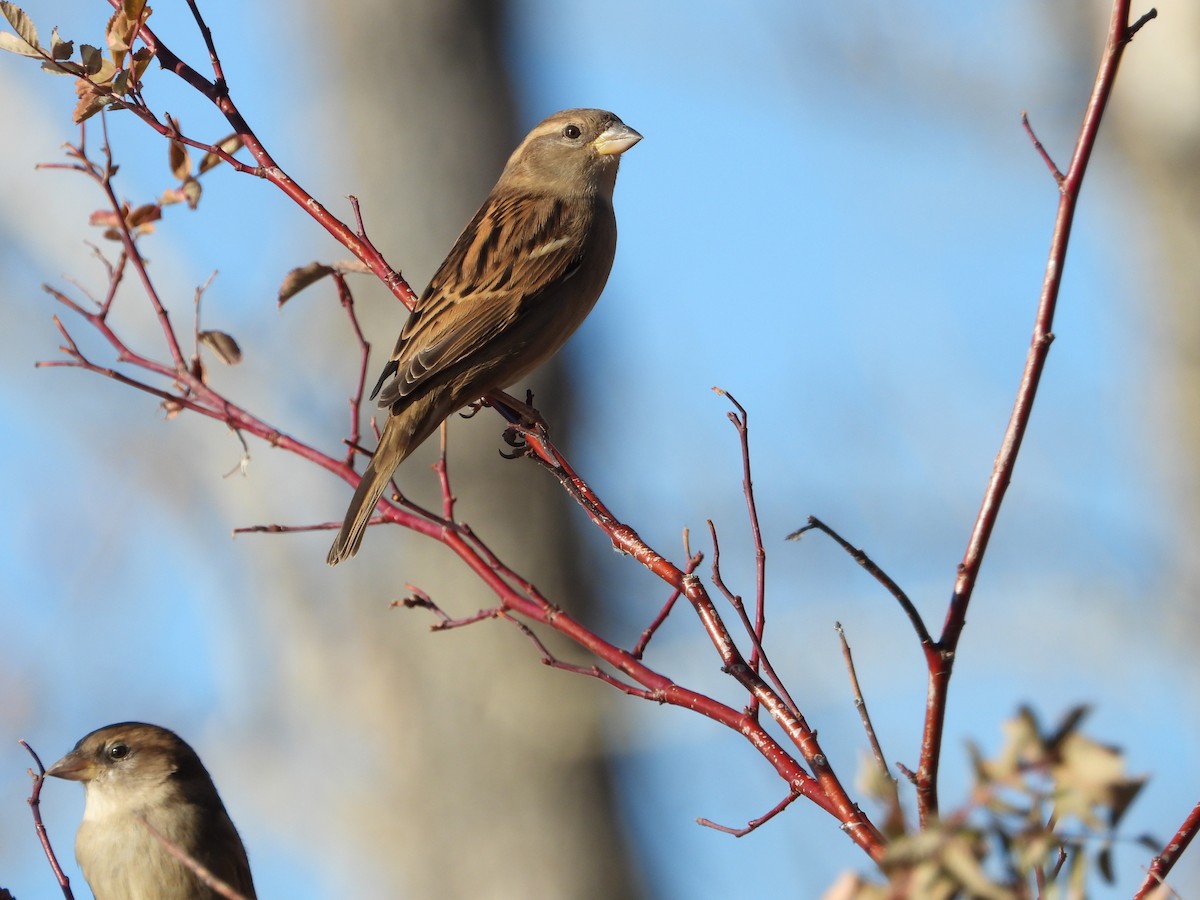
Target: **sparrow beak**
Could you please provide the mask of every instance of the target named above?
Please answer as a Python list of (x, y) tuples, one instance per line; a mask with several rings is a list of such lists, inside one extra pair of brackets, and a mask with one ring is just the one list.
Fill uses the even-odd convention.
[(69, 780), (84, 781), (90, 780), (94, 774), (94, 766), (90, 761), (72, 752), (62, 758), (45, 771), (47, 775)]
[(623, 123), (617, 122), (595, 138), (593, 144), (598, 154), (603, 155), (618, 155), (631, 148), (643, 138), (641, 134)]

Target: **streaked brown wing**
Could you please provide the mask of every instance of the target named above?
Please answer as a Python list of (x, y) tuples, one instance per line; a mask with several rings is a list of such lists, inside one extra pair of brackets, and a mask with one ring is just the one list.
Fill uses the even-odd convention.
[(578, 266), (586, 225), (584, 211), (576, 204), (556, 198), (527, 196), (493, 198), (481, 208), (459, 238), (433, 279), (404, 327), (392, 357), (379, 383), (395, 372), (395, 380), (382, 389), (380, 405), (389, 405), (413, 392), (440, 373), (460, 367), (478, 354), (484, 357), (486, 345), (519, 319), (548, 287), (566, 280)]

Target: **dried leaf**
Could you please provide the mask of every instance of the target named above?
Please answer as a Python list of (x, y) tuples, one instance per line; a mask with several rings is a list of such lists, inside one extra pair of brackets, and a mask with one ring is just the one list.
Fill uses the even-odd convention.
[(287, 273), (279, 289), (278, 300), (279, 305), (283, 305), (289, 299), (307, 287), (334, 271), (331, 267), (323, 263), (315, 261), (302, 267), (295, 268)]
[(191, 169), (190, 156), (188, 149), (184, 144), (178, 141), (169, 141), (169, 166), (174, 177), (180, 181), (185, 181), (189, 177)]
[[(228, 155), (232, 155), (242, 148), (243, 141), (240, 135), (232, 134), (213, 145)], [(202, 157), (196, 174), (202, 174), (224, 161), (220, 155), (210, 151)]]
[(1056, 752), (1060, 744), (1068, 737), (1077, 731), (1083, 720), (1091, 711), (1090, 705), (1082, 704), (1072, 708), (1065, 715), (1052, 734), (1046, 736), (1045, 741), (1050, 748)]
[(63, 60), (70, 59), (74, 51), (74, 41), (63, 41), (60, 37), (56, 26), (52, 29), (51, 42), (51, 58), (55, 60)]
[(83, 44), (80, 48), (81, 59), (85, 74), (92, 75), (100, 71), (104, 61), (102, 51), (97, 47), (87, 44)]
[(132, 57), (134, 73), (139, 81), (155, 54), (149, 48), (143, 46), (133, 53)]
[(165, 417), (168, 421), (176, 417), (184, 408), (183, 404), (176, 400), (170, 399), (163, 401), (162, 406), (165, 412)]
[(0, 32), (0, 50), (10, 52), (29, 57), (40, 58), (42, 55), (37, 49), (31, 46), (17, 35), (6, 32)]
[(1115, 829), (1146, 782), (1146, 777), (1130, 777), (1121, 781), (1113, 786), (1112, 795), (1110, 799), (1109, 827)]
[(125, 54), (129, 51), (133, 35), (136, 29), (133, 21), (122, 11), (115, 11), (107, 23), (105, 36), (107, 45), (112, 52), (116, 61), (122, 61)]
[(820, 900), (885, 900), (890, 894), (884, 887), (868, 883), (855, 873), (851, 872), (843, 872), (825, 892)]
[[(113, 81), (120, 70), (115, 66), (111, 60), (102, 58), (98, 70), (90, 76), (90, 80), (99, 85), (106, 85)], [(110, 92), (109, 99), (111, 100), (112, 96)]]
[(346, 259), (337, 261), (331, 264), (332, 269), (337, 272), (345, 274), (351, 273), (362, 274), (370, 274), (370, 269), (363, 261), (356, 259)]
[[(0, 12), (13, 28), (18, 38), (27, 48), (36, 49), (40, 47), (36, 28), (25, 12), (19, 7), (7, 0), (0, 0)], [(36, 53), (30, 53), (14, 50), (25, 55), (41, 55)]]
[[(56, 61), (44, 60), (41, 67), (45, 71), (51, 74), (62, 75), (71, 75), (77, 77), (81, 77), (85, 74), (83, 68), (80, 64), (67, 60), (60, 60)], [(1, 44), (5, 33), (0, 33), (0, 42)]]
[(180, 191), (189, 208), (196, 209), (198, 205), (202, 191), (200, 183), (195, 178), (189, 178), (180, 186)]
[(889, 803), (896, 796), (895, 783), (888, 771), (882, 771), (873, 754), (863, 752), (860, 756), (859, 767), (855, 783), (860, 793), (864, 794), (881, 803)]
[(75, 88), (78, 102), (73, 112), (73, 121), (77, 124), (89, 118), (104, 107), (108, 101), (107, 96), (87, 80), (81, 78), (77, 80)]
[(152, 11), (146, 5), (147, 0), (123, 0), (122, 5), (122, 10), (127, 17), (131, 20), (136, 21), (142, 18), (143, 9), (145, 9), (145, 17), (148, 18)]
[(1112, 885), (1115, 881), (1112, 856), (1112, 849), (1111, 845), (1105, 845), (1097, 855), (1097, 865), (1101, 876), (1107, 884)]
[(242, 351), (234, 338), (225, 332), (217, 331), (201, 331), (198, 336), (201, 343), (210, 349), (219, 360), (227, 365), (235, 365), (242, 361)]
[(89, 217), (89, 224), (95, 226), (100, 226), (115, 227), (119, 220), (116, 214), (110, 210), (95, 210)]
[(126, 215), (126, 221), (131, 229), (136, 229), (140, 231), (151, 230), (147, 228), (149, 223), (161, 219), (162, 215), (161, 208), (157, 203), (147, 203), (134, 209)]

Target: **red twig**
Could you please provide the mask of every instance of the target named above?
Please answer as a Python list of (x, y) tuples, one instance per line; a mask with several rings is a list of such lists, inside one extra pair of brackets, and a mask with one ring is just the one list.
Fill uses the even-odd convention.
[[(778, 677), (758, 637), (758, 629), (751, 622), (747, 614), (742, 597), (729, 590), (721, 576), (719, 543), (714, 523), (709, 519), (708, 524), (713, 545), (712, 579), (714, 584), (727, 599), (737, 614), (751, 642), (752, 658), (759, 660), (768, 680), (794, 714), (799, 715), (798, 707)], [(752, 695), (746, 711), (751, 715), (757, 716), (758, 706), (757, 697)], [(752, 666), (753, 671), (757, 674), (758, 668)]]
[(37, 773), (29, 771), (33, 784), (31, 794), (27, 801), (30, 807), (39, 841), (65, 898), (73, 900), (73, 893), (70, 887), (69, 877), (63, 872), (51, 844), (48, 833), (41, 818), (40, 807), (40, 792), (45, 780), (45, 769), (38, 755), (24, 739), (17, 741), (32, 757), (37, 767)]
[(788, 795), (763, 816), (750, 820), (745, 827), (735, 828), (718, 824), (706, 818), (697, 818), (697, 824), (740, 838), (750, 833), (788, 807), (799, 796), (793, 793)]
[[(680, 589), (673, 589), (666, 602), (650, 625), (644, 630), (631, 654), (637, 659), (641, 659), (651, 639), (667, 618), (681, 594)], [(687, 556), (687, 562), (684, 568), (685, 574), (692, 574), (703, 559), (703, 554), (699, 551), (693, 554), (690, 552), (688, 532), (685, 528), (684, 537), (684, 551)]]
[(1036, 152), (1040, 155), (1058, 185), (1062, 185), (1064, 177), (1033, 130), (1026, 112), (1022, 112), (1021, 118), (1022, 124), (1033, 145)]
[(246, 900), (245, 895), (236, 890), (215, 875), (206, 867), (154, 827), (143, 817), (139, 817), (140, 824), (161, 844), (168, 853), (195, 874), (197, 878), (213, 891), (229, 900)]
[(877, 766), (884, 781), (889, 787), (887, 798), (889, 831), (902, 832), (902, 811), (895, 777), (891, 774), (871, 719), (859, 682), (851, 650), (841, 622), (836, 622), (835, 627), (841, 646), (844, 660), (851, 685), (855, 707), (858, 711)]
[(958, 643), (980, 570), (1032, 413), (1033, 405), (1053, 337), (1052, 328), (1077, 201), (1126, 43), (1148, 17), (1129, 27), (1130, 0), (1114, 0), (1106, 42), (1071, 161), (1058, 186), (1060, 198), (1030, 345), (1013, 410), (956, 578), (940, 640), (925, 647), (928, 676), (926, 712), (917, 777), (917, 800), (922, 824), (928, 824), (938, 813), (938, 776), (949, 685)]
[(356, 447), (361, 441), (361, 411), (368, 374), (369, 353), (371, 345), (366, 339), (358, 319), (352, 293), (349, 288), (344, 273), (335, 272), (331, 274), (340, 303), (347, 314), (360, 354), (360, 362), (354, 395), (350, 398), (351, 416), (351, 427), (347, 443), (349, 448), (347, 452), (346, 463), (353, 468)]
[(1134, 900), (1143, 900), (1151, 895), (1152, 891), (1164, 883), (1168, 874), (1200, 829), (1200, 803), (1196, 803), (1172, 839), (1151, 862), (1145, 879), (1134, 896)]
[(810, 516), (806, 525), (789, 535), (787, 540), (797, 540), (810, 530), (819, 530), (831, 538), (857, 563), (894, 597), (908, 617), (922, 647), (932, 645), (933, 641), (920, 615), (912, 601), (898, 584), (861, 549), (853, 546), (838, 533), (818, 518)]
[(752, 667), (757, 667), (757, 654), (764, 639), (766, 578), (766, 555), (752, 482), (747, 410), (730, 394), (717, 386), (713, 390), (730, 401), (737, 411), (728, 413), (728, 417), (738, 433), (741, 453), (744, 494), (755, 555), (756, 586), (755, 595), (755, 621), (753, 633), (757, 639), (757, 646), (753, 649), (750, 661)]

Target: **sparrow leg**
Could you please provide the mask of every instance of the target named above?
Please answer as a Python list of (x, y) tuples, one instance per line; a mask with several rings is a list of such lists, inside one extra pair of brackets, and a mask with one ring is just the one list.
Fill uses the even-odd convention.
[(548, 424), (539, 412), (532, 406), (533, 396), (531, 391), (526, 391), (526, 400), (523, 402), (503, 391), (494, 390), (485, 397), (483, 402), (493, 407), (511, 424), (527, 430), (536, 430), (548, 431)]

